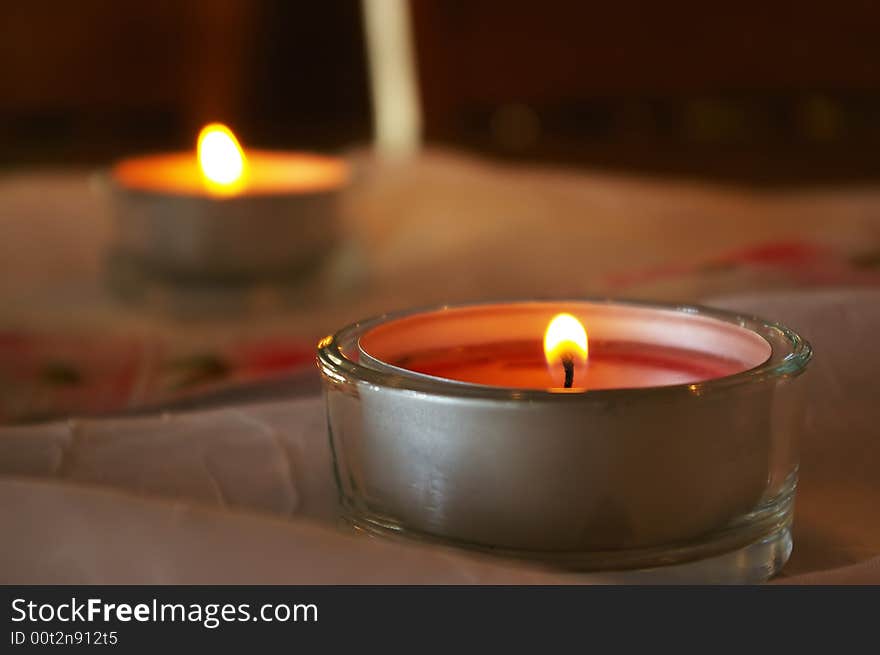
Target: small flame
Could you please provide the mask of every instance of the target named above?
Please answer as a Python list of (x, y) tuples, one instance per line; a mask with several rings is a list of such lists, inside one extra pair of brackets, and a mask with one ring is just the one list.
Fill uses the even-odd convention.
[(585, 364), (588, 357), (588, 339), (586, 330), (580, 321), (572, 315), (565, 313), (559, 313), (550, 322), (544, 335), (544, 350), (547, 363), (552, 366), (561, 362), (564, 357), (572, 358), (576, 363)]
[(231, 195), (243, 190), (247, 173), (247, 164), (244, 152), (233, 132), (225, 125), (218, 123), (211, 123), (202, 128), (198, 137), (197, 152), (199, 165), (203, 180), (209, 191), (222, 195)]

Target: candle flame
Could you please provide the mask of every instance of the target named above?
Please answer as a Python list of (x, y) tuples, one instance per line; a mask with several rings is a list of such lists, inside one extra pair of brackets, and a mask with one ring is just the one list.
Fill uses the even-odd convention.
[(202, 128), (198, 137), (197, 150), (198, 161), (203, 180), (209, 191), (221, 195), (231, 195), (243, 190), (247, 173), (247, 164), (244, 152), (233, 132), (225, 125), (218, 123), (211, 123)]
[(576, 363), (585, 364), (588, 357), (588, 340), (587, 333), (582, 323), (572, 315), (565, 313), (560, 313), (551, 320), (546, 330), (544, 338), (544, 350), (547, 363), (552, 366), (559, 363), (565, 358), (571, 358)]

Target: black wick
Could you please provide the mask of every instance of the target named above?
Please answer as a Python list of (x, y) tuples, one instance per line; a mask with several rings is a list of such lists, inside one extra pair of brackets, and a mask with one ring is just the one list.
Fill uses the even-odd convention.
[(565, 374), (564, 383), (564, 388), (572, 388), (574, 375), (574, 360), (572, 355), (566, 354), (561, 357), (562, 362)]

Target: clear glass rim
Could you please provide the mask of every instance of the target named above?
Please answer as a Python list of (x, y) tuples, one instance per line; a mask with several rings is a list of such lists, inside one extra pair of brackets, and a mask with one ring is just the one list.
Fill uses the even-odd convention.
[[(424, 307), (383, 314), (351, 324), (319, 341), (317, 348), (317, 362), (322, 373), (330, 380), (341, 383), (358, 382), (405, 391), (466, 398), (567, 402), (600, 401), (623, 397), (654, 396), (658, 394), (685, 394), (689, 396), (700, 396), (704, 394), (801, 374), (811, 360), (813, 352), (810, 343), (793, 330), (781, 324), (758, 317), (696, 304), (668, 303), (649, 301), (585, 297), (574, 299), (542, 299), (485, 301)], [(771, 348), (771, 356), (763, 363), (741, 372), (700, 382), (641, 388), (596, 389), (575, 393), (562, 393), (548, 389), (509, 388), (446, 380), (424, 375), (409, 375), (374, 369), (349, 359), (343, 351), (343, 343), (381, 323), (423, 313), (444, 311), (452, 309), (507, 304), (517, 305), (542, 302), (565, 303), (617, 304), (630, 307), (687, 313), (731, 323), (755, 332), (767, 341)], [(780, 352), (779, 341), (787, 346), (785, 352)]]

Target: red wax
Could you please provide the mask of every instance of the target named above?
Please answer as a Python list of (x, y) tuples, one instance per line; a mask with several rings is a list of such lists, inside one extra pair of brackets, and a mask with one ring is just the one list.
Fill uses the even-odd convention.
[(560, 313), (572, 314), (585, 329), (588, 336), (588, 361), (575, 361), (573, 389), (640, 388), (694, 383), (737, 374), (759, 365), (771, 356), (771, 348), (763, 337), (731, 321), (720, 320), (686, 308), (680, 311), (633, 305), (584, 301), (562, 302), (533, 302), (501, 303), (448, 308), (414, 314), (380, 323), (359, 338), (359, 350), (373, 366), (392, 368), (459, 382), (523, 389), (562, 389), (566, 377), (561, 362), (548, 366), (542, 337), (553, 319)]
[[(574, 389), (638, 388), (693, 383), (734, 374), (744, 370), (743, 362), (709, 353), (652, 344), (617, 341), (591, 340), (587, 365), (575, 367)], [(549, 367), (546, 361), (541, 340), (521, 340), (417, 350), (387, 363), (412, 371), (437, 377), (471, 383), (514, 388), (561, 388), (564, 374), (561, 366)]]

